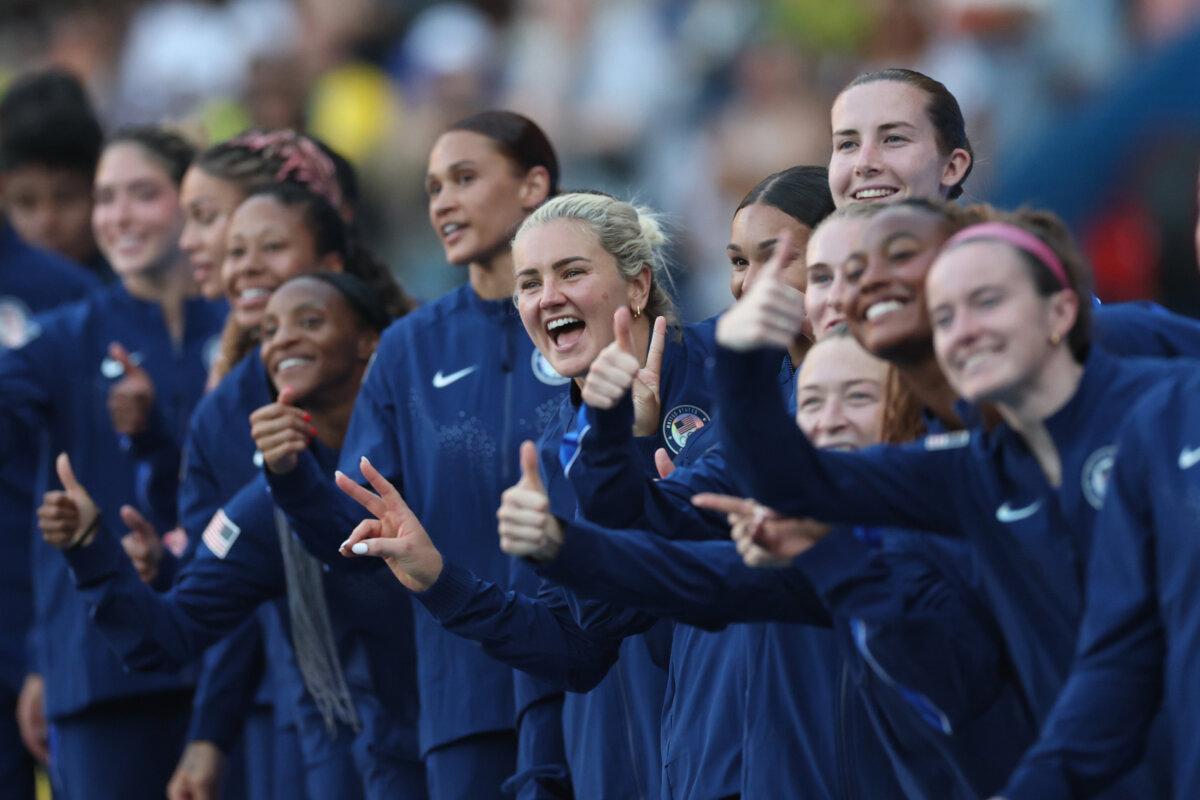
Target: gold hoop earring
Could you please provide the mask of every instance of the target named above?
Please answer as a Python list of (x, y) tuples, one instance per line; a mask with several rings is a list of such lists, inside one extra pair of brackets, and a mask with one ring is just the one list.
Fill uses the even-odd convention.
[(642, 313), (642, 308), (639, 306), (635, 306), (632, 311), (632, 315), (633, 319), (639, 319)]

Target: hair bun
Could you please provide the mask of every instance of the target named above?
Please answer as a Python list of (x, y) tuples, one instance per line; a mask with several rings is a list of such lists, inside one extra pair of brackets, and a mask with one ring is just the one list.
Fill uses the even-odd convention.
[(657, 215), (646, 207), (637, 207), (635, 209), (643, 238), (650, 248), (655, 249), (668, 244), (668, 238)]

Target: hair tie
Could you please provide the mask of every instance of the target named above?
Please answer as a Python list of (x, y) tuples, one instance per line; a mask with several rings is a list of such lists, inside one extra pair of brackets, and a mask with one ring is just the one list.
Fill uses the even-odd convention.
[(987, 222), (969, 226), (952, 236), (943, 247), (943, 251), (968, 242), (982, 240), (1002, 241), (1034, 257), (1050, 271), (1063, 289), (1071, 289), (1066, 271), (1061, 260), (1047, 244), (1035, 235), (1016, 225), (1005, 222)]
[(292, 181), (325, 198), (336, 209), (340, 209), (342, 196), (335, 165), (328, 155), (309, 138), (289, 129), (267, 131), (251, 131), (236, 137), (234, 142), (266, 157), (278, 160), (280, 165), (273, 178), (277, 182)]

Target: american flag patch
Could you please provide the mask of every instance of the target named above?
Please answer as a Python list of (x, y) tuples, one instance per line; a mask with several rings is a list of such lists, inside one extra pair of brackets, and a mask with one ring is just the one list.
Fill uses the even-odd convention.
[(202, 533), (202, 542), (219, 558), (224, 559), (240, 534), (240, 528), (228, 518), (224, 511), (220, 508)]

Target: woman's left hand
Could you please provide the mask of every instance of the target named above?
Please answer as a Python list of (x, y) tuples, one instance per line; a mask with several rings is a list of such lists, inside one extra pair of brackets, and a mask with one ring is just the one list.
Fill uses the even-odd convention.
[(634, 436), (650, 436), (657, 430), (660, 410), (660, 380), (665, 346), (666, 320), (662, 316), (655, 320), (644, 367), (640, 362), (633, 339), (631, 315), (628, 308), (622, 306), (615, 311), (613, 321), (614, 340), (602, 350), (591, 366), (581, 394), (585, 403), (592, 407), (605, 410), (613, 408), (632, 389), (635, 419), (633, 429)]
[(823, 538), (830, 530), (829, 526), (811, 519), (781, 517), (777, 512), (751, 499), (702, 492), (693, 498), (693, 503), (698, 507), (725, 513), (731, 529), (731, 535), (745, 563), (753, 567), (776, 567), (788, 565), (794, 558), (807, 550)]
[(108, 399), (108, 407), (114, 430), (120, 435), (135, 436), (145, 431), (148, 426), (156, 395), (154, 383), (147, 372), (134, 361), (126, 349), (119, 343), (114, 342), (109, 345), (109, 357), (121, 364), (124, 370), (123, 377), (110, 388)]
[(549, 512), (549, 499), (540, 477), (537, 450), (532, 441), (526, 441), (521, 445), (520, 456), (522, 475), (519, 482), (502, 493), (502, 503), (497, 512), (501, 550), (510, 556), (529, 557), (539, 561), (549, 561), (555, 558), (563, 542), (564, 532), (558, 520)]

